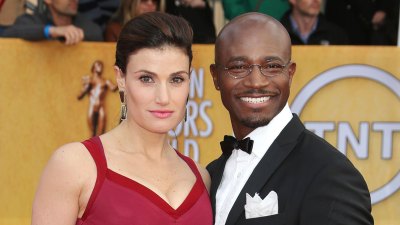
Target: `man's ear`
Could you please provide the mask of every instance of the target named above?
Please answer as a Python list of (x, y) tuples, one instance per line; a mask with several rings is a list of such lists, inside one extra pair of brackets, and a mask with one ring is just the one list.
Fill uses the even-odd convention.
[(296, 66), (297, 66), (295, 62), (292, 62), (290, 66), (289, 64), (288, 72), (289, 80), (289, 87), (291, 86), (292, 80), (296, 70)]
[(211, 64), (210, 66), (210, 70), (213, 80), (214, 85), (216, 90), (220, 90), (218, 77), (217, 74), (217, 72), (218, 74), (217, 69), (215, 64)]
[(125, 76), (121, 70), (118, 66), (114, 66), (114, 70), (116, 77), (116, 79), (119, 91), (125, 91)]

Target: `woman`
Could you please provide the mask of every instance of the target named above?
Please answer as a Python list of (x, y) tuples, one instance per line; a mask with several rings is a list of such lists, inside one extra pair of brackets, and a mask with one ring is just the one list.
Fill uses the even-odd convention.
[(185, 107), (189, 91), (190, 69), (192, 54), (191, 48), (192, 30), (184, 19), (163, 13), (155, 12), (136, 17), (126, 24), (122, 31), (117, 43), (115, 69), (118, 87), (123, 96), (121, 117), (122, 121), (116, 128), (104, 134), (81, 143), (72, 143), (61, 147), (53, 155), (44, 171), (34, 202), (32, 224), (48, 225), (70, 225), (75, 224), (106, 225), (181, 224), (212, 225), (212, 212), (207, 189), (211, 181), (206, 170), (196, 166), (192, 160), (176, 151), (169, 145), (167, 132), (177, 126), (185, 117)]
[(135, 17), (144, 13), (157, 11), (159, 7), (159, 3), (158, 0), (121, 0), (120, 5), (115, 15), (111, 18), (110, 22), (106, 25), (104, 40), (110, 42), (116, 42), (123, 26), (130, 20)]

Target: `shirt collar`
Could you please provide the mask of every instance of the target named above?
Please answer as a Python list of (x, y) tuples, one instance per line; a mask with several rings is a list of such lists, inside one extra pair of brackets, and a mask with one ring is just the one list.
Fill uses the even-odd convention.
[(308, 43), (308, 40), (311, 34), (313, 34), (316, 30), (319, 20), (319, 16), (317, 19), (311, 30), (308, 34), (302, 35), (300, 31), (297, 23), (293, 17), (294, 16), (290, 15), (289, 18), (291, 25), (293, 29), (293, 31), (304, 43)]
[(252, 154), (254, 153), (256, 156), (261, 158), (266, 152), (270, 146), (276, 138), (293, 117), (292, 113), (287, 102), (285, 106), (266, 126), (259, 127), (254, 130), (249, 134), (245, 137), (250, 137), (254, 142), (252, 150)]

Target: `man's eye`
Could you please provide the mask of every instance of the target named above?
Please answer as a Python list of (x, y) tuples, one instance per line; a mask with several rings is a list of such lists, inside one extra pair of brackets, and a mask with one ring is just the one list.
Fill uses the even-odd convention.
[(274, 63), (268, 63), (270, 64), (263, 65), (262, 68), (264, 70), (272, 72), (280, 72), (283, 68), (285, 66), (280, 65), (282, 64)]
[(275, 64), (268, 64), (264, 67), (266, 68), (277, 69), (281, 69), (283, 66), (279, 64), (273, 63)]
[(248, 68), (248, 66), (244, 65), (232, 65), (234, 66), (229, 66), (228, 69), (228, 71), (233, 72), (242, 72), (247, 70)]
[(143, 83), (149, 83), (153, 82), (153, 81), (152, 77), (146, 75), (140, 76), (139, 80), (140, 79)]

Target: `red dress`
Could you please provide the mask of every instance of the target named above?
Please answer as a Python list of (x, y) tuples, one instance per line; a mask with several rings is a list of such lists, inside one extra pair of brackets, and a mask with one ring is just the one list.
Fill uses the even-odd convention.
[(187, 197), (177, 209), (173, 209), (170, 205), (150, 189), (134, 181), (107, 168), (107, 164), (102, 144), (99, 137), (94, 137), (83, 142), (93, 158), (97, 168), (97, 176), (96, 183), (82, 218), (78, 218), (76, 224), (79, 225), (166, 225), (170, 224), (185, 225), (213, 225), (212, 211), (208, 193), (195, 164), (191, 159), (177, 152), (177, 153), (188, 165), (196, 176), (196, 181)]

